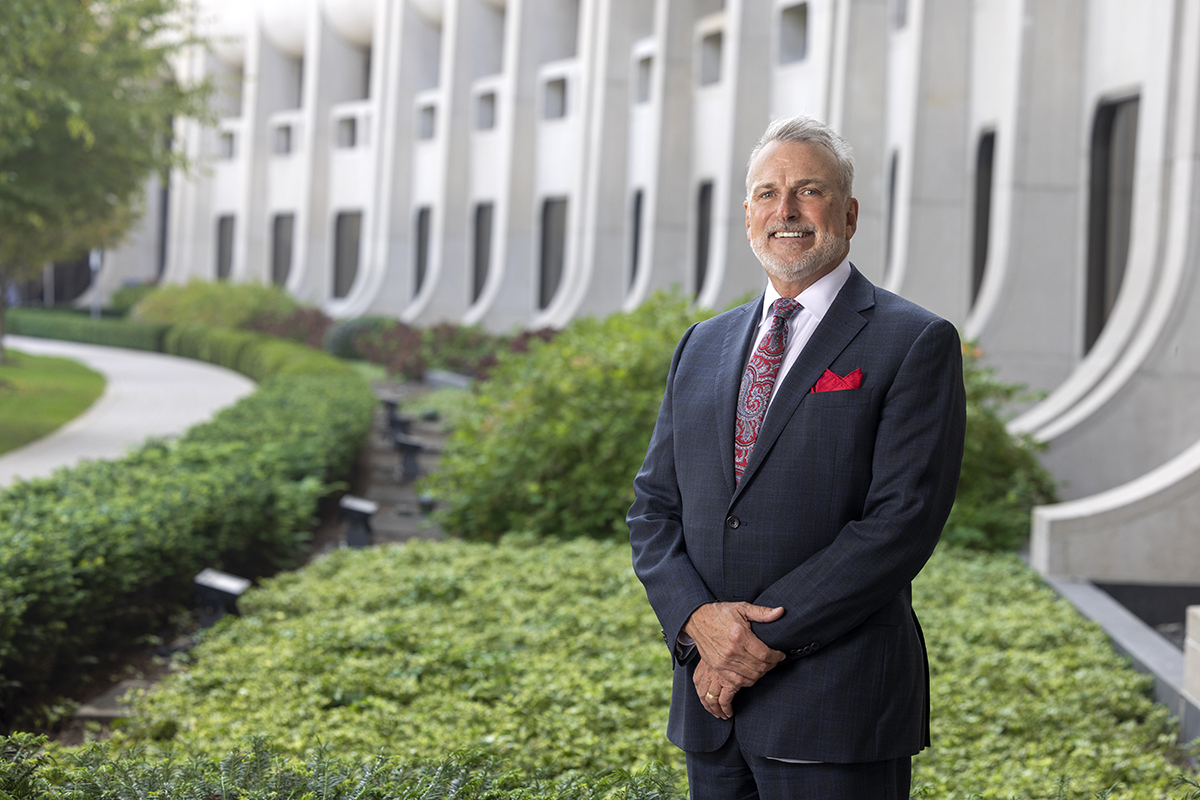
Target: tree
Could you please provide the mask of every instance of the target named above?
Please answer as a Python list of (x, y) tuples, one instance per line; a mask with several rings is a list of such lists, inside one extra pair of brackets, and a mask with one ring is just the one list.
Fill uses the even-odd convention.
[(207, 116), (208, 83), (185, 85), (176, 80), (173, 65), (197, 40), (192, 37), (184, 0), (1, 0), (0, 5), (0, 165), (0, 340), (5, 330), (6, 287), (9, 282), (31, 278), (47, 260), (72, 256), (89, 248), (115, 246), (142, 213), (144, 183), (155, 173), (165, 176), (170, 169), (187, 166), (185, 156), (170, 145), (173, 119)]

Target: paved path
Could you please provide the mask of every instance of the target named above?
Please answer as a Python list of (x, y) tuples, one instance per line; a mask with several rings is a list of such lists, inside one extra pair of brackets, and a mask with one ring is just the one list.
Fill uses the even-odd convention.
[(194, 360), (148, 352), (18, 336), (5, 336), (4, 345), (29, 354), (62, 356), (79, 361), (105, 376), (107, 383), (102, 396), (83, 414), (47, 436), (0, 456), (0, 487), (8, 486), (18, 478), (43, 477), (63, 466), (71, 466), (85, 459), (107, 459), (119, 457), (151, 436), (176, 436), (251, 392), (256, 384), (236, 372)]

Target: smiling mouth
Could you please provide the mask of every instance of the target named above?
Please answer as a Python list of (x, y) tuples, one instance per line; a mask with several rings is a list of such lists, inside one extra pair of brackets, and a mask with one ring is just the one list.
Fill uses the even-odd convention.
[(805, 238), (813, 236), (815, 232), (809, 231), (777, 231), (770, 234), (770, 238)]

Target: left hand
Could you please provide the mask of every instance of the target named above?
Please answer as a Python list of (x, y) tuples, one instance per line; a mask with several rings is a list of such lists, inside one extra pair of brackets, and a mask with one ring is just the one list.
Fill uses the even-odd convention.
[(694, 686), (701, 702), (707, 710), (717, 718), (727, 720), (733, 716), (732, 701), (738, 690), (735, 686), (722, 682), (717, 672), (710, 667), (706, 661), (701, 660), (696, 667), (693, 677)]

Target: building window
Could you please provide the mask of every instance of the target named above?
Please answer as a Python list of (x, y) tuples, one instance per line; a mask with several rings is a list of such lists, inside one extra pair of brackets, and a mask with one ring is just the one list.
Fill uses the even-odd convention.
[(343, 149), (348, 149), (356, 147), (357, 143), (357, 120), (353, 116), (337, 120), (336, 129), (336, 147)]
[(217, 237), (216, 272), (218, 280), (225, 280), (229, 278), (232, 271), (235, 224), (235, 217), (231, 215), (221, 215), (217, 221)]
[(723, 39), (721, 31), (717, 31), (706, 35), (702, 38), (700, 48), (700, 58), (699, 81), (701, 86), (713, 85), (719, 82), (721, 78), (721, 66)]
[(278, 125), (274, 130), (273, 141), (273, 152), (277, 155), (286, 155), (291, 153), (293, 148), (292, 125)]
[(891, 0), (892, 4), (892, 18), (893, 26), (897, 29), (902, 29), (907, 25), (908, 9), (908, 4), (907, 0)]
[(293, 252), (295, 215), (291, 213), (275, 214), (272, 223), (271, 251), (272, 281), (274, 285), (281, 286), (285, 285), (290, 274)]
[(972, 282), (971, 304), (977, 300), (985, 273), (989, 242), (991, 205), (993, 190), (993, 170), (995, 143), (995, 130), (988, 130), (981, 134), (977, 151), (975, 189)]
[(343, 298), (348, 295), (355, 282), (359, 266), (362, 215), (360, 211), (338, 213), (335, 220), (333, 295), (336, 298)]
[(414, 294), (419, 294), (423, 287), (428, 270), (431, 232), (431, 218), (432, 210), (429, 206), (418, 207), (415, 223), (415, 275)]
[(894, 255), (895, 225), (895, 212), (898, 176), (898, 151), (893, 151), (890, 160), (887, 193), (885, 236), (884, 280), (885, 284), (891, 272)]
[(699, 186), (697, 205), (697, 228), (695, 270), (695, 292), (698, 296), (703, 290), (708, 274), (709, 257), (712, 221), (713, 197), (714, 184), (712, 180), (702, 182)]
[(642, 224), (643, 190), (639, 188), (634, 192), (631, 211), (631, 244), (629, 285), (630, 289), (635, 282), (638, 275)]
[(491, 242), (492, 236), (493, 202), (484, 202), (476, 205), (474, 222), (472, 292), (471, 299), (472, 303), (478, 301), (482, 294), (486, 283), (490, 267)]
[(476, 105), (476, 126), (478, 130), (490, 130), (494, 128), (496, 123), (496, 96), (494, 92), (486, 92), (479, 95)]
[(544, 309), (549, 306), (560, 285), (564, 266), (566, 249), (567, 198), (548, 198), (543, 203), (541, 223), (540, 271), (539, 288), (539, 308)]
[(547, 81), (545, 85), (543, 115), (547, 119), (556, 119), (565, 117), (567, 113), (567, 78), (555, 78)]
[(225, 131), (227, 132), (221, 132), (218, 141), (218, 158), (224, 160), (230, 160), (236, 157), (236, 138), (233, 132)]
[(420, 108), (418, 114), (418, 138), (424, 140), (429, 140), (434, 138), (436, 131), (436, 107), (433, 105), (427, 105)]
[(1097, 109), (1093, 130), (1090, 170), (1085, 325), (1085, 352), (1095, 344), (1115, 304), (1125, 273), (1130, 241), (1139, 100), (1135, 97), (1101, 104)]
[(783, 8), (781, 12), (779, 29), (780, 35), (779, 64), (787, 64), (804, 60), (807, 56), (808, 42), (808, 3), (805, 2)]
[(651, 57), (647, 56), (638, 60), (636, 67), (635, 99), (638, 104), (649, 102), (651, 95), (652, 70), (653, 62)]

